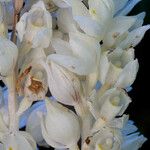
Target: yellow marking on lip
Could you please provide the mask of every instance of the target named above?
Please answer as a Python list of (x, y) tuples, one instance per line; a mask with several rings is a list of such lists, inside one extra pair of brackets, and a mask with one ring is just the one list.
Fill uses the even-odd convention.
[(98, 144), (98, 150), (103, 150), (102, 145), (100, 144)]
[(96, 15), (97, 13), (95, 9), (91, 9), (90, 12), (92, 15)]
[(13, 150), (12, 146), (11, 148), (10, 146), (8, 150)]

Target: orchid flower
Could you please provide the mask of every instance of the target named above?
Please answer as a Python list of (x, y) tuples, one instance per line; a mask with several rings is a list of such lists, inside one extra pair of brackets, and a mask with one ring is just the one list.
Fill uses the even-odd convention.
[[(99, 42), (95, 39), (88, 36), (84, 34), (73, 33), (69, 33), (69, 42), (64, 41), (60, 39), (55, 39), (52, 41), (52, 45), (54, 48), (56, 52), (56, 54), (49, 55), (47, 59), (55, 62), (71, 71), (80, 75), (86, 75), (91, 73), (95, 71), (96, 67), (96, 65), (99, 61), (100, 55), (100, 47)], [(89, 42), (92, 41), (91, 43)]]
[(138, 71), (138, 63), (137, 59), (134, 59), (134, 50), (135, 49), (131, 48), (125, 51), (119, 48), (118, 48), (111, 52), (112, 53), (105, 52), (101, 55), (100, 64), (100, 80), (102, 84), (108, 84), (111, 86), (119, 87), (124, 89), (130, 86), (134, 81), (136, 77), (136, 75)]
[(27, 150), (36, 150), (36, 144), (34, 140), (30, 135), (30, 134), (27, 133), (22, 131), (12, 132), (14, 133), (10, 132), (9, 131), (9, 130), (5, 124), (1, 115), (0, 113), (0, 116), (0, 142), (2, 143), (1, 148), (2, 146), (2, 150), (11, 150), (15, 149), (18, 150), (22, 148), (24, 146), (25, 146)]
[(39, 2), (33, 5), (30, 11), (24, 14), (23, 15), (17, 25), (18, 36), (19, 36), (20, 41), (25, 41), (31, 43), (32, 47), (35, 48), (39, 47), (43, 48), (47, 48), (49, 46), (51, 37), (52, 35), (52, 25), (51, 20), (52, 20), (51, 16), (48, 11), (47, 11), (43, 2), (41, 1), (39, 1)]
[[(0, 89), (0, 149), (5, 150), (19, 150), (25, 147), (28, 150), (38, 150), (37, 146), (48, 147), (52, 146), (56, 150), (122, 150), (138, 150), (147, 139), (142, 135), (137, 132), (137, 128), (125, 113), (127, 108), (132, 101), (127, 92), (135, 80), (139, 67), (138, 61), (135, 57), (135, 52), (134, 48), (142, 39), (147, 30), (150, 29), (150, 25), (143, 25), (145, 12), (132, 16), (126, 16), (140, 0), (37, 0), (0, 0), (0, 78), (7, 87)], [(52, 97), (48, 97), (50, 91)], [(24, 127), (25, 131), (19, 130)], [(80, 138), (82, 142), (79, 144)]]
[[(77, 143), (80, 137), (80, 124), (77, 116), (72, 112), (58, 103), (53, 101), (46, 100), (46, 104), (47, 112), (46, 116), (42, 116), (41, 120), (41, 124), (42, 134), (47, 143), (52, 146), (58, 148), (69, 148), (74, 150), (78, 148)], [(63, 122), (63, 124), (59, 124), (60, 120), (64, 121)]]

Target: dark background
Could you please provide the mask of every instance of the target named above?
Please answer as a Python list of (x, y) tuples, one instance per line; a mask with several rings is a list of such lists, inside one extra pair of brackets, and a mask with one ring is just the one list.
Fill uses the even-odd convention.
[[(141, 133), (145, 135), (149, 140), (150, 138), (150, 103), (149, 105), (150, 97), (150, 72), (149, 74), (150, 68), (150, 57), (149, 53), (150, 49), (150, 29), (145, 35), (145, 36), (139, 45), (135, 48), (136, 50), (136, 56), (138, 59), (140, 64), (140, 68), (138, 73), (137, 78), (134, 84), (133, 85), (133, 90), (128, 94), (131, 96), (132, 100), (132, 102), (127, 110), (127, 113), (130, 114), (130, 119), (134, 120), (136, 125), (139, 129)], [(150, 0), (142, 0), (133, 10), (131, 13), (131, 14), (135, 14), (139, 13), (143, 11), (146, 11), (147, 15), (146, 16), (144, 25), (145, 24), (150, 24)], [(140, 150), (149, 150), (150, 148), (150, 142), (148, 141), (147, 141)], [(41, 150), (45, 150), (47, 149), (41, 148)]]

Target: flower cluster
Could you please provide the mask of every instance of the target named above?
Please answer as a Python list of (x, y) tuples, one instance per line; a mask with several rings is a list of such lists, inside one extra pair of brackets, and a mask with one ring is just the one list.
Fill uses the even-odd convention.
[[(5, 84), (7, 88), (0, 90), (0, 150), (19, 150), (26, 146), (26, 150), (37, 150), (37, 146), (49, 147), (49, 146), (62, 150), (66, 149), (75, 150), (138, 150), (147, 139), (142, 135), (136, 131), (138, 130), (132, 121), (129, 120), (129, 116), (124, 113), (131, 101), (128, 92), (136, 78), (139, 66), (138, 61), (135, 57), (134, 48), (141, 40), (148, 29), (150, 29), (150, 25), (142, 26), (145, 15), (145, 11), (135, 16), (127, 16), (132, 9), (140, 0), (38, 0), (0, 0), (0, 78)], [(19, 131), (21, 127), (26, 127), (25, 131)], [(48, 97), (47, 91), (51, 92), (52, 97)], [(79, 144), (80, 138), (82, 142)]]

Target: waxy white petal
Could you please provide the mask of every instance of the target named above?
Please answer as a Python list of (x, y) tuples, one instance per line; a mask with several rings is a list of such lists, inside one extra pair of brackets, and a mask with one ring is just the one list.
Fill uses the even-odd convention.
[(125, 88), (131, 86), (135, 79), (139, 68), (138, 60), (136, 58), (136, 60), (129, 62), (125, 67), (122, 72), (119, 76), (117, 81), (115, 85), (115, 87)]
[(43, 136), (42, 135), (41, 126), (40, 115), (39, 117), (38, 112), (40, 112), (45, 113), (46, 109), (45, 104), (44, 106), (44, 102), (38, 102), (31, 107), (34, 107), (33, 111), (32, 109), (31, 111), (27, 121), (26, 127), (26, 131), (31, 134), (34, 139), (37, 143), (38, 145), (46, 147), (48, 146), (44, 140)]
[(102, 40), (103, 37), (105, 32), (105, 28), (97, 21), (90, 18), (90, 17), (81, 16), (78, 16), (74, 17), (75, 20), (83, 31), (87, 34), (93, 37), (96, 37), (99, 41)]
[(144, 19), (146, 15), (146, 12), (143, 12), (135, 16), (136, 20), (133, 26), (131, 27), (129, 31), (131, 31), (142, 26), (144, 22)]
[(127, 37), (124, 41), (121, 42), (119, 46), (123, 48), (123, 49), (131, 47), (134, 47), (139, 44), (139, 43), (142, 39), (147, 30), (149, 30), (150, 29), (150, 25), (146, 25), (141, 27), (140, 27), (130, 32), (129, 33)]
[(59, 29), (65, 33), (73, 32), (77, 32), (77, 27), (75, 21), (74, 19), (73, 21), (72, 9), (70, 8), (66, 8), (62, 9), (59, 9), (58, 12), (57, 21)]
[(110, 48), (108, 47), (112, 47), (115, 44), (116, 40), (126, 32), (127, 32), (130, 27), (134, 24), (135, 20), (135, 18), (133, 17), (121, 16), (116, 17), (114, 18), (112, 23), (109, 27), (109, 31), (107, 32), (105, 37), (103, 41), (104, 42), (104, 46)]
[(3, 77), (5, 77), (12, 73), (13, 70), (16, 64), (17, 59), (18, 55), (18, 49), (16, 45), (12, 42), (5, 38), (1, 37), (0, 38), (0, 78)]

